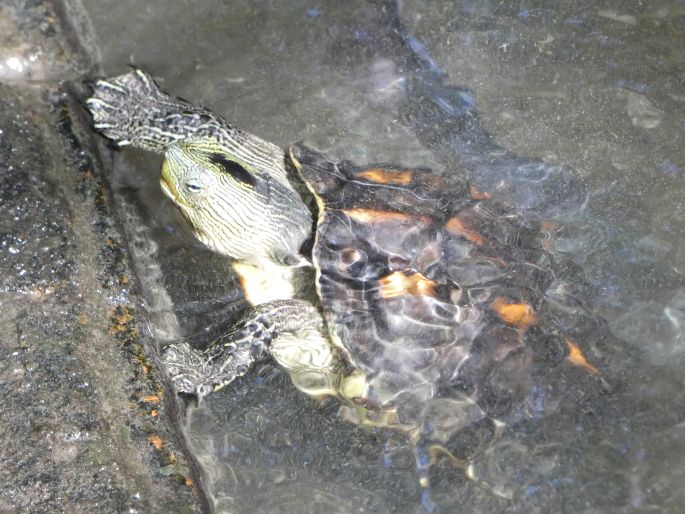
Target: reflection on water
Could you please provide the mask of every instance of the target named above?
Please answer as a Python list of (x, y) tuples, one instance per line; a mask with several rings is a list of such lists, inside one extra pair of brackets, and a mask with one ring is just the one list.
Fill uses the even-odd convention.
[[(549, 299), (578, 297), (596, 316), (573, 320), (575, 330), (613, 350), (609, 370), (616, 375), (609, 391), (594, 396), (578, 386), (572, 398), (555, 395), (555, 383), (535, 395), (530, 408), (556, 414), (524, 420), (485, 452), (476, 469), (494, 489), (513, 491), (513, 500), (505, 500), (442, 461), (433, 468), (431, 498), (443, 511), (673, 511), (685, 503), (684, 392), (682, 376), (684, 343), (685, 181), (683, 70), (685, 8), (673, 2), (626, 3), (484, 2), (330, 2), (208, 1), (191, 8), (181, 0), (145, 6), (128, 0), (117, 3), (94, 2), (86, 7), (100, 38), (106, 74), (120, 73), (130, 61), (165, 79), (164, 87), (211, 108), (237, 124), (283, 146), (302, 139), (329, 153), (360, 162), (395, 162), (463, 175), (516, 207), (530, 223), (544, 221), (552, 250), (570, 262)], [(421, 512), (423, 508), (411, 450), (401, 438), (383, 433), (369, 433), (337, 418), (334, 404), (319, 405), (296, 392), (278, 369), (257, 371), (199, 408), (189, 406), (182, 431), (203, 472), (204, 487), (219, 512)], [(157, 243), (168, 292), (175, 301), (183, 333), (201, 345), (211, 339), (242, 306), (225, 262), (194, 244), (180, 218), (161, 197), (155, 184), (158, 162), (138, 153), (119, 155), (114, 182), (137, 190), (141, 210)], [(560, 320), (569, 314), (558, 304)]]

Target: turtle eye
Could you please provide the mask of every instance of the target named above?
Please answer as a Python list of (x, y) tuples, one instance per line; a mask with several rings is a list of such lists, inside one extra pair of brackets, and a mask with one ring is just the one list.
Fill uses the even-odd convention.
[(189, 179), (185, 182), (185, 186), (186, 190), (192, 193), (198, 193), (204, 190), (204, 185), (200, 180), (194, 179)]

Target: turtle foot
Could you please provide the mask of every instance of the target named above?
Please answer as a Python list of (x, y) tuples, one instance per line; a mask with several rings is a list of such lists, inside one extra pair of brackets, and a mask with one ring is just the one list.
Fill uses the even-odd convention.
[(114, 141), (121, 147), (130, 144), (129, 138), (131, 134), (130, 124), (132, 120), (134, 109), (138, 109), (147, 102), (152, 90), (157, 88), (150, 76), (140, 70), (135, 71), (114, 78), (97, 80), (94, 85), (92, 96), (85, 101), (93, 117), (95, 128)]
[(192, 106), (183, 100), (172, 98), (161, 90), (150, 75), (139, 69), (135, 69), (129, 73), (111, 78), (98, 80), (92, 85), (93, 93), (85, 102), (93, 117), (94, 128), (113, 141), (119, 146), (133, 146), (152, 151), (164, 152), (169, 145), (186, 137), (185, 131), (174, 127), (173, 120), (178, 120), (184, 112), (193, 110)]
[(203, 354), (186, 343), (172, 344), (166, 348), (162, 356), (162, 362), (171, 379), (174, 390), (178, 393), (184, 393), (198, 396), (198, 401), (212, 390), (211, 383), (212, 379), (216, 374), (214, 367)]

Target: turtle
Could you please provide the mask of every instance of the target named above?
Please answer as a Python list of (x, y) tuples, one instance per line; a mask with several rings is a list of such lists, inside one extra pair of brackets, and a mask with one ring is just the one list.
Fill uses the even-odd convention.
[[(234, 127), (217, 114), (165, 93), (148, 73), (136, 68), (124, 75), (96, 81), (86, 104), (92, 115), (95, 129), (121, 147), (130, 146), (164, 154), (160, 180), (162, 191), (174, 202), (201, 243), (229, 258), (251, 307), (227, 332), (202, 352), (183, 342), (169, 345), (162, 357), (176, 392), (202, 399), (247, 373), (255, 364), (270, 359), (284, 369), (296, 388), (314, 398), (338, 398), (342, 417), (359, 425), (401, 431), (418, 446), (448, 449), (467, 430), (488, 433), (492, 441), (509, 420), (537, 415), (548, 406), (540, 407), (540, 380), (578, 372), (599, 379), (601, 372), (550, 307), (545, 293), (554, 286), (559, 289), (558, 264), (549, 248), (549, 234), (531, 222), (522, 223), (513, 210), (454, 174), (387, 164), (362, 165), (329, 156), (300, 143), (286, 150)], [(467, 461), (448, 451), (471, 475), (475, 474)]]

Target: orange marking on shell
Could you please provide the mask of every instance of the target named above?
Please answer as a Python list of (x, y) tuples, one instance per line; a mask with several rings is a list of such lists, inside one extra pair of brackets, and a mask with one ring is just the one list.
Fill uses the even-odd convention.
[(571, 340), (567, 338), (566, 343), (569, 353), (566, 358), (568, 359), (571, 364), (581, 367), (594, 374), (599, 374), (599, 369), (589, 363), (578, 345)]
[(473, 183), (469, 183), (468, 188), (469, 196), (474, 200), (486, 200), (491, 198), (490, 194), (486, 192), (479, 191)]
[(374, 183), (385, 185), (409, 185), (412, 181), (412, 173), (407, 170), (391, 170), (380, 168), (371, 168), (358, 173), (355, 175), (358, 177)]
[(523, 303), (511, 303), (501, 297), (497, 297), (490, 305), (490, 308), (495, 311), (498, 316), (506, 323), (521, 328), (525, 328), (536, 324), (536, 319), (533, 308), (529, 304)]
[(480, 234), (478, 232), (467, 227), (463, 219), (458, 216), (456, 216), (449, 219), (445, 225), (447, 231), (453, 234), (464, 238), (474, 243), (479, 246), (485, 244), (485, 238)]
[(380, 290), (380, 296), (385, 299), (393, 298), (404, 295), (425, 296), (435, 296), (435, 292), (436, 282), (427, 278), (420, 273), (414, 273), (409, 275), (402, 271), (397, 271), (379, 279)]
[(429, 219), (425, 217), (416, 217), (399, 212), (359, 208), (355, 208), (351, 209), (346, 209), (341, 212), (343, 212), (352, 219), (361, 223), (381, 223), (394, 221), (399, 222), (415, 222), (428, 223)]

